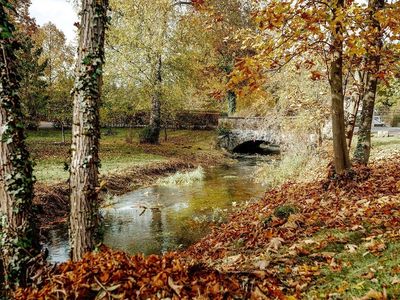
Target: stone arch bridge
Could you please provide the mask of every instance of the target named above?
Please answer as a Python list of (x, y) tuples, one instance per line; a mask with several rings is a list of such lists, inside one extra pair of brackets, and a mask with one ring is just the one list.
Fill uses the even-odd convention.
[(250, 117), (252, 118), (234, 117), (225, 117), (219, 119), (218, 125), (219, 131), (218, 142), (218, 146), (232, 153), (246, 153), (255, 154), (253, 153), (266, 154), (279, 152), (279, 145), (281, 144), (282, 138), (281, 134), (272, 129), (266, 128), (264, 118)]

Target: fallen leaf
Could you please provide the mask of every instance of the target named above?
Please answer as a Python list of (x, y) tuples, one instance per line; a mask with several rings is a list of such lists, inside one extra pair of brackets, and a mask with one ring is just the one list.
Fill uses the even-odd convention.
[(356, 245), (351, 244), (347, 244), (346, 243), (345, 248), (349, 253), (355, 253), (357, 250), (358, 246)]
[(254, 265), (255, 267), (261, 270), (267, 270), (265, 269), (269, 266), (270, 262), (271, 261), (263, 260), (259, 260), (254, 263)]
[(391, 282), (391, 284), (395, 285), (393, 284), (399, 284), (400, 282), (400, 280), (397, 276), (393, 278)]
[(183, 285), (176, 285), (171, 277), (168, 277), (168, 284), (171, 289), (179, 296), (180, 296), (181, 291), (183, 287)]
[(272, 238), (269, 244), (267, 249), (270, 250), (274, 251), (275, 252), (283, 245), (281, 244), (285, 241), (282, 238), (278, 237), (276, 238)]
[(358, 300), (386, 300), (383, 293), (375, 290), (370, 290), (366, 295), (362, 297), (357, 299)]
[(266, 294), (262, 292), (258, 286), (252, 291), (250, 299), (253, 300), (260, 300), (264, 299), (266, 300), (271, 299), (265, 295)]
[(367, 273), (362, 275), (361, 277), (367, 279), (373, 279), (375, 277), (375, 273), (371, 272), (369, 272)]

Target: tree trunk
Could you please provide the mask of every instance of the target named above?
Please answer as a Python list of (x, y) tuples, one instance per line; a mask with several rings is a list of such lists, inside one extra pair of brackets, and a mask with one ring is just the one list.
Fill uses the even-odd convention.
[(100, 133), (99, 118), (99, 108), (101, 95), (102, 77), (102, 69), (104, 61), (104, 43), (107, 20), (108, 0), (82, 0), (79, 48), (75, 82), (73, 91), (74, 101), (72, 137), (72, 154), (70, 170), (70, 200), (71, 204), (70, 221), (71, 260), (75, 261), (80, 260), (84, 253), (94, 249), (97, 237), (98, 220), (98, 192), (99, 144)]
[(162, 86), (162, 59), (161, 55), (159, 55), (157, 64), (157, 68), (155, 76), (154, 87), (154, 92), (152, 98), (152, 103), (150, 117), (150, 123), (147, 129), (148, 131), (145, 136), (141, 139), (141, 142), (153, 144), (159, 144), (159, 138), (161, 130), (161, 100), (162, 94), (161, 90)]
[(65, 144), (65, 131), (64, 124), (65, 123), (61, 122), (61, 128), (62, 140), (62, 144)]
[[(345, 130), (344, 111), (343, 75), (343, 28), (341, 23), (337, 22), (334, 27), (334, 31), (332, 33), (333, 55), (333, 59), (330, 66), (330, 81), (332, 104), (332, 123), (333, 137), (334, 163), (336, 174), (342, 174), (351, 167), (346, 142)], [(344, 7), (344, 0), (337, 0), (337, 7), (334, 8), (333, 13), (333, 20), (336, 21), (338, 17), (338, 11)]]
[(352, 142), (356, 123), (358, 114), (358, 110), (361, 99), (357, 97), (358, 98), (354, 100), (352, 110), (349, 115), (346, 126), (346, 141), (349, 153), (350, 151)]
[(23, 116), (20, 103), (20, 99), (17, 93), (19, 86), (19, 76), (16, 69), (17, 62), (15, 51), (19, 46), (13, 36), (14, 28), (9, 21), (8, 15), (4, 8), (4, 2), (0, 7), (0, 17), (2, 21), (0, 25), (0, 106), (0, 226), (0, 250), (2, 270), (0, 270), (0, 281), (4, 272), (4, 285), (0, 283), (1, 287), (10, 288), (26, 284), (28, 262), (39, 253), (40, 248), (37, 231), (34, 224), (32, 204), (33, 192), (33, 186), (32, 165), (26, 145), (23, 127)]
[(236, 95), (234, 91), (228, 91), (227, 97), (228, 103), (228, 116), (229, 116), (233, 115), (236, 111), (237, 105), (236, 101), (237, 99)]
[(357, 94), (353, 96), (353, 107), (352, 107), (347, 120), (346, 129), (346, 140), (349, 153), (350, 151), (352, 142), (354, 134), (355, 127), (357, 119), (359, 106), (361, 102), (362, 98), (364, 94), (364, 83), (363, 76), (361, 76), (360, 72), (356, 71), (356, 82), (355, 87), (357, 92), (355, 93)]
[(368, 52), (366, 60), (367, 75), (365, 92), (362, 101), (362, 106), (360, 128), (359, 128), (357, 145), (354, 154), (354, 160), (359, 163), (367, 165), (369, 160), (371, 147), (371, 129), (373, 118), (376, 94), (377, 91), (378, 79), (377, 75), (380, 68), (380, 52), (383, 46), (382, 35), (380, 24), (375, 16), (376, 12), (383, 9), (385, 1), (383, 0), (369, 0), (371, 30), (376, 33), (372, 44)]
[(153, 144), (157, 144), (159, 143), (159, 139), (161, 128), (161, 106), (160, 97), (161, 97), (159, 92), (157, 92), (153, 95), (152, 100), (152, 106), (150, 120), (150, 124), (151, 136), (148, 142)]

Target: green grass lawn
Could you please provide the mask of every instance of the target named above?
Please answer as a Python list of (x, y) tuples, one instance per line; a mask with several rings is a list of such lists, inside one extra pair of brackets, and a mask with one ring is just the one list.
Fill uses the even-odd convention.
[(384, 137), (386, 138), (378, 137), (374, 137), (372, 138), (373, 148), (380, 149), (398, 149), (400, 150), (399, 146), (400, 144), (400, 136), (391, 136), (389, 137)]
[[(102, 134), (100, 151), (101, 163), (100, 174), (106, 174), (112, 172), (123, 172), (123, 170), (133, 167), (175, 158), (194, 159), (196, 155), (214, 151), (212, 146), (215, 135), (214, 131), (191, 131), (187, 130), (175, 131), (167, 131), (168, 138), (165, 142), (163, 132), (160, 139), (161, 145), (143, 145), (139, 144), (139, 135), (140, 129), (132, 129), (130, 134), (128, 129), (114, 129), (114, 135), (109, 136), (105, 135), (106, 130), (102, 130)], [(35, 176), (39, 182), (49, 182), (47, 183), (62, 181), (68, 179), (68, 171), (65, 170), (70, 158), (70, 148), (71, 132), (67, 131), (66, 136), (67, 144), (61, 144), (61, 131), (54, 129), (43, 129), (41, 130), (28, 132), (28, 145), (35, 163)], [(132, 138), (132, 142), (128, 143), (127, 141), (129, 134)]]
[[(371, 290), (380, 290), (385, 287), (389, 299), (399, 299), (400, 294), (399, 277), (400, 256), (398, 255), (400, 248), (400, 244), (398, 240), (389, 241), (383, 238), (379, 239), (366, 240), (365, 237), (369, 234), (357, 232), (349, 232), (337, 230), (329, 230), (321, 234), (317, 234), (312, 237), (316, 241), (336, 238), (340, 243), (331, 242), (323, 251), (327, 253), (332, 253), (333, 257), (344, 267), (337, 271), (333, 267), (324, 266), (321, 270), (321, 274), (313, 284), (312, 288), (307, 291), (305, 299), (359, 299)], [(370, 249), (374, 246), (383, 248), (380, 252), (371, 253)], [(352, 248), (345, 249), (345, 243), (351, 244)]]

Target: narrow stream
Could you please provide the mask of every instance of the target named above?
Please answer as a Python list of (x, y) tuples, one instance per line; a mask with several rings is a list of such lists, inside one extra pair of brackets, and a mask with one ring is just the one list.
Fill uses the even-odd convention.
[[(254, 158), (242, 158), (230, 167), (221, 166), (212, 168), (205, 168), (205, 180), (182, 186), (154, 186), (146, 188), (142, 188), (122, 196), (118, 197), (115, 205), (102, 209), (105, 224), (104, 243), (112, 248), (122, 250), (132, 254), (140, 252), (147, 254), (157, 254), (186, 247), (194, 243), (210, 232), (210, 225), (224, 221), (229, 211), (238, 203), (261, 197), (266, 189), (258, 183), (255, 184), (253, 174), (259, 160)], [(48, 240), (49, 260), (53, 262), (67, 261), (69, 252), (68, 237), (66, 226), (61, 226), (49, 232)]]

